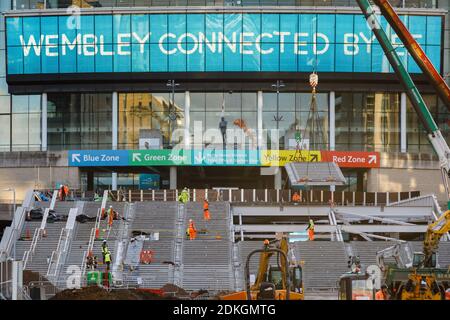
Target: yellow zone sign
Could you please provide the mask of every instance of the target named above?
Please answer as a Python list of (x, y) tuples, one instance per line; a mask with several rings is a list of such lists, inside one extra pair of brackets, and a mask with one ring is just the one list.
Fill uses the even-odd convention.
[(321, 162), (322, 159), (320, 151), (315, 151), (303, 150), (299, 151), (295, 150), (266, 150), (261, 152), (261, 166), (283, 166), (288, 163), (295, 162)]

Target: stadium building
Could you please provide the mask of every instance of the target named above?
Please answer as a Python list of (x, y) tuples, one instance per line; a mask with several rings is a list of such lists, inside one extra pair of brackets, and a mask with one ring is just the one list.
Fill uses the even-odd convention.
[[(342, 299), (343, 287), (337, 282), (350, 268), (369, 272), (372, 277), (366, 299), (371, 299), (382, 283), (383, 260), (400, 264), (420, 253), (439, 270), (442, 293), (449, 288), (450, 242), (447, 199), (438, 161), (416, 112), (355, 1), (347, 0), (194, 0), (174, 1), (138, 0), (16, 0), (0, 2), (0, 191), (0, 220), (10, 220), (0, 239), (0, 295), (0, 299), (45, 299), (78, 286), (100, 285), (127, 288), (150, 288), (189, 299), (202, 298), (215, 299), (220, 294), (242, 291), (265, 261), (275, 267), (281, 263), (273, 257), (248, 264), (248, 256), (262, 245), (262, 239), (278, 240), (289, 265), (296, 264), (295, 296), (326, 291)], [(441, 74), (449, 81), (450, 62), (449, 1), (434, 0), (390, 0), (406, 26)], [(450, 143), (449, 111), (384, 18), (380, 22), (425, 100), (446, 141)], [(96, 267), (91, 259), (104, 253), (103, 240), (111, 253)], [(39, 273), (39, 281), (29, 280), (22, 271)], [(60, 189), (64, 184), (71, 189), (67, 197)], [(308, 175), (321, 175), (322, 181), (310, 180)], [(105, 259), (112, 253), (111, 266)], [(306, 168), (306, 174), (292, 178)]]
[[(382, 50), (354, 1), (321, 0), (301, 1), (246, 1), (218, 0), (214, 1), (86, 0), (15, 0), (1, 2), (2, 18), (0, 29), (0, 156), (1, 189), (15, 187), (17, 200), (23, 199), (27, 188), (54, 188), (63, 183), (80, 190), (130, 189), (215, 188), (280, 189), (286, 187), (287, 176), (284, 169), (271, 173), (263, 167), (269, 165), (283, 166), (297, 152), (296, 134), (309, 130), (311, 91), (309, 77), (314, 71), (319, 77), (316, 113), (321, 140), (309, 146), (318, 151), (330, 151), (338, 159), (347, 182), (335, 190), (380, 192), (417, 191), (436, 194), (444, 202), (445, 197), (437, 159), (410, 103)], [(449, 75), (448, 1), (401, 1), (390, 1), (440, 72)], [(444, 136), (450, 138), (449, 113), (404, 47), (397, 45), (397, 50), (417, 84)], [(243, 142), (236, 151), (236, 140), (225, 142), (229, 158), (206, 151), (215, 145), (222, 146), (220, 127), (223, 116), (228, 129), (238, 133), (234, 138)], [(170, 149), (192, 150), (179, 152), (181, 163), (169, 158)], [(400, 42), (394, 32), (387, 28), (393, 44)], [(291, 150), (279, 152), (276, 160), (267, 150)], [(0, 198), (12, 199), (12, 192), (3, 191)], [(279, 136), (275, 140), (270, 134), (277, 129)], [(322, 161), (328, 157), (322, 154), (316, 161)]]

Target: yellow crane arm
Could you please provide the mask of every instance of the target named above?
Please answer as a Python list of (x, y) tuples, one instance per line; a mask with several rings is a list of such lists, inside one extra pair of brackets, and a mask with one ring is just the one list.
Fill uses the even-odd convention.
[(432, 257), (433, 253), (437, 251), (439, 245), (440, 239), (444, 234), (450, 231), (450, 209), (443, 214), (433, 223), (428, 226), (424, 242), (424, 246), (423, 250), (425, 257), (424, 261), (426, 263), (430, 261)]
[(269, 251), (267, 252), (262, 252), (260, 256), (259, 263), (258, 272), (254, 283), (251, 289), (253, 291), (259, 290), (261, 283), (265, 281), (265, 276), (267, 272), (269, 261), (271, 257), (274, 253)]

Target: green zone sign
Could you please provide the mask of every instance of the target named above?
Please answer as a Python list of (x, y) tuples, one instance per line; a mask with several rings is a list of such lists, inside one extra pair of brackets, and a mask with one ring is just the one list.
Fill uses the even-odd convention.
[(161, 150), (129, 150), (129, 165), (132, 166), (173, 166), (177, 166), (190, 165), (190, 153), (185, 154), (184, 150)]

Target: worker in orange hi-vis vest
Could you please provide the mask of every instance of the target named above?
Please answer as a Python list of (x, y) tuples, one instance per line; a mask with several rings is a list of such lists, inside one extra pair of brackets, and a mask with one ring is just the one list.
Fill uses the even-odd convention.
[(314, 223), (312, 219), (309, 219), (309, 223), (307, 228), (306, 229), (308, 232), (308, 236), (310, 241), (313, 241), (314, 239)]
[(115, 212), (112, 206), (111, 205), (108, 211), (108, 225), (111, 229), (111, 225), (112, 226), (115, 214)]
[(209, 203), (207, 199), (205, 199), (203, 204), (204, 218), (205, 221), (209, 221), (210, 220)]
[(189, 225), (188, 229), (189, 235), (190, 240), (195, 240), (197, 232), (197, 231), (195, 227), (194, 223), (192, 219), (189, 219)]

